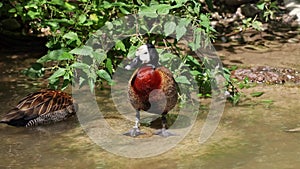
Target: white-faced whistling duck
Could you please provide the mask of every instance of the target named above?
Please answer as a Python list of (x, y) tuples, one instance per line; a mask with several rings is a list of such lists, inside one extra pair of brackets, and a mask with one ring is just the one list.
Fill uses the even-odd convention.
[(153, 44), (146, 44), (139, 47), (136, 52), (136, 56), (129, 65), (126, 66), (125, 69), (129, 70), (139, 66), (139, 67), (133, 74), (129, 82), (128, 90), (128, 94), (130, 102), (136, 111), (136, 121), (134, 126), (126, 135), (134, 137), (144, 133), (139, 130), (140, 116), (140, 110), (146, 111), (150, 113), (161, 114), (162, 116), (162, 129), (155, 134), (166, 137), (172, 135), (171, 133), (167, 131), (167, 122), (166, 115), (177, 103), (178, 95), (177, 89), (177, 85), (170, 70), (165, 67), (159, 65), (159, 55)]

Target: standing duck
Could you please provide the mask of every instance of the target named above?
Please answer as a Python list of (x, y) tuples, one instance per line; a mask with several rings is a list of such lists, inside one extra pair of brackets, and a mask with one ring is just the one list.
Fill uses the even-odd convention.
[(60, 91), (50, 90), (41, 90), (41, 91), (30, 94), (25, 97), (19, 101), (18, 105), (14, 108), (7, 112), (2, 118), (0, 122), (15, 126), (23, 126), (27, 127), (34, 126), (56, 122), (64, 120), (71, 116), (75, 114), (78, 109), (78, 105), (74, 102), (73, 98), (66, 93)]
[(162, 129), (155, 134), (166, 137), (172, 135), (172, 134), (167, 131), (167, 123), (166, 114), (176, 105), (178, 97), (177, 92), (177, 85), (170, 70), (162, 66), (159, 66), (159, 57), (158, 53), (155, 48), (153, 44), (146, 44), (139, 47), (136, 52), (136, 58), (134, 58), (130, 64), (125, 67), (125, 69), (130, 70), (140, 65), (140, 66), (133, 74), (129, 81), (128, 88), (128, 94), (130, 102), (136, 111), (136, 121), (134, 127), (129, 132), (124, 134), (134, 137), (144, 133), (139, 130), (140, 112), (141, 110), (146, 111), (150, 113), (161, 114), (162, 116)]

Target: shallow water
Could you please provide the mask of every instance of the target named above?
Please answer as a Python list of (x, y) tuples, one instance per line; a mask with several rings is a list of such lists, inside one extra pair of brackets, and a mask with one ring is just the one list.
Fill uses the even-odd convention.
[[(284, 131), (291, 128), (300, 127), (299, 96), (300, 90), (299, 85), (288, 84), (290, 85), (259, 85), (242, 91), (249, 96), (238, 106), (234, 107), (227, 102), (220, 124), (214, 134), (203, 144), (198, 143), (199, 134), (208, 112), (209, 100), (201, 100), (202, 106), (194, 126), (185, 138), (173, 148), (163, 154), (146, 158), (128, 158), (116, 155), (107, 151), (93, 142), (81, 127), (76, 117), (70, 119), (62, 123), (34, 128), (18, 128), (0, 124), (0, 132), (1, 136), (0, 145), (0, 168), (117, 168), (129, 168), (133, 169), (146, 168), (211, 168), (236, 168), (250, 169), (259, 168), (300, 168), (300, 133), (289, 133)], [(21, 98), (30, 92), (38, 90), (45, 82), (31, 80), (20, 74), (20, 70), (35, 59), (28, 59), (20, 60), (9, 57), (0, 62), (3, 72), (0, 77), (1, 82), (0, 93), (0, 101), (2, 105), (0, 109), (1, 116)], [(106, 89), (97, 91), (97, 101), (101, 110), (105, 113), (106, 119), (116, 132), (121, 134), (134, 124), (117, 112), (110, 97), (110, 90)], [(296, 68), (300, 67), (299, 57), (300, 45), (292, 52), (285, 48), (279, 52), (282, 57), (282, 51), (286, 51), (292, 63), (285, 59), (280, 63), (275, 52), (266, 53), (270, 60), (273, 56), (276, 61), (263, 62), (263, 64), (268, 63), (272, 66), (277, 66), (284, 62), (281, 66)], [(253, 98), (248, 94), (255, 91), (264, 93), (261, 97)], [(156, 129), (143, 125), (143, 130), (149, 134)], [(241, 58), (245, 65), (250, 58)], [(147, 137), (157, 137), (148, 134)], [(243, 56), (249, 56), (248, 52)], [(19, 65), (17, 69), (14, 65)], [(163, 138), (157, 138), (158, 141)]]

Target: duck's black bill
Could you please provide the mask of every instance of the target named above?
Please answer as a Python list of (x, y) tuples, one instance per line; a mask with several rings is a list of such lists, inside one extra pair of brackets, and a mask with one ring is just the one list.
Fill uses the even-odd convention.
[(131, 70), (137, 67), (141, 64), (141, 59), (140, 61), (139, 57), (135, 57), (131, 62), (129, 65), (125, 66), (126, 71), (127, 70)]

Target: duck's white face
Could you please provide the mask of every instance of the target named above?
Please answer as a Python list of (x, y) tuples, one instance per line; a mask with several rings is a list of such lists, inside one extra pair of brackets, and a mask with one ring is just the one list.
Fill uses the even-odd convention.
[(136, 56), (139, 57), (140, 60), (143, 64), (151, 62), (150, 61), (150, 55), (147, 45), (143, 45), (139, 47), (136, 51)]

